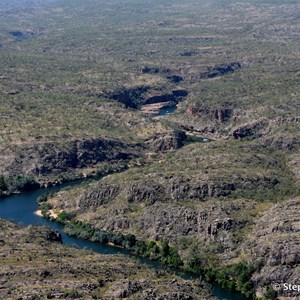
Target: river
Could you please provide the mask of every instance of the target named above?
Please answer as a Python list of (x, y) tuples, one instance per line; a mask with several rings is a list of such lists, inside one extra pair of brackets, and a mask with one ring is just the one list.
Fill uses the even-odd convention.
[[(0, 199), (0, 217), (4, 219), (12, 221), (22, 226), (27, 225), (46, 225), (61, 232), (64, 244), (73, 245), (81, 249), (86, 248), (101, 254), (121, 254), (129, 256), (133, 258), (142, 264), (146, 264), (148, 267), (158, 269), (165, 269), (165, 266), (158, 262), (152, 261), (146, 258), (140, 257), (133, 254), (126, 250), (85, 240), (80, 239), (76, 237), (71, 237), (64, 233), (62, 225), (56, 222), (52, 222), (44, 218), (39, 217), (34, 213), (38, 208), (37, 199), (41, 194), (52, 191), (56, 192), (66, 187), (70, 187), (80, 183), (83, 181), (73, 181), (75, 182), (66, 183), (59, 186), (46, 188), (14, 195)], [(214, 285), (212, 288), (212, 292), (218, 300), (246, 300), (246, 298), (241, 295), (219, 287)], [(176, 274), (186, 279), (195, 279), (197, 276), (181, 271), (175, 271)]]

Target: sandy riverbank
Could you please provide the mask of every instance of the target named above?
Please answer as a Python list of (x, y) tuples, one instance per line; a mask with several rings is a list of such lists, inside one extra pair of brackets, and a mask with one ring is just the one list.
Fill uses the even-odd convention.
[[(54, 212), (53, 210), (49, 210), (48, 213), (49, 213), (49, 217), (52, 218), (56, 219), (58, 217), (58, 213), (59, 214), (64, 210), (62, 210), (59, 212)], [(34, 212), (34, 214), (40, 217), (43, 217), (42, 211), (40, 210), (38, 210)]]

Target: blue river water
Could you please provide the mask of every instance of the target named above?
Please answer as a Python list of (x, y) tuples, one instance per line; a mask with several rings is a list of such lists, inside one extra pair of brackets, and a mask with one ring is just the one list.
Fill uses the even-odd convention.
[[(140, 257), (133, 254), (126, 250), (111, 246), (80, 239), (76, 237), (71, 237), (64, 233), (62, 225), (56, 222), (54, 222), (38, 216), (34, 213), (38, 208), (37, 199), (40, 195), (46, 192), (58, 191), (65, 187), (75, 186), (81, 182), (75, 181), (70, 183), (64, 184), (59, 186), (46, 188), (14, 195), (0, 199), (0, 217), (4, 219), (12, 221), (22, 226), (31, 225), (36, 225), (47, 226), (60, 231), (61, 232), (64, 244), (73, 245), (80, 249), (89, 249), (98, 253), (105, 254), (121, 254), (129, 256), (142, 264), (144, 264), (151, 268), (159, 270), (166, 269), (163, 265), (158, 262), (152, 261), (146, 258)], [(212, 290), (213, 295), (219, 300), (246, 300), (246, 298), (241, 295), (213, 285)], [(194, 279), (197, 277), (186, 272), (174, 270), (176, 274), (186, 279)]]

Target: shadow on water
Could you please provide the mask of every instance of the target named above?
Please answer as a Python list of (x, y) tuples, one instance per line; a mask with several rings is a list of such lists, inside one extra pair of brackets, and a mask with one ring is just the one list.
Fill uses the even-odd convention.
[(171, 114), (175, 112), (177, 108), (178, 107), (174, 106), (172, 107), (164, 108), (160, 109), (158, 114), (156, 115), (159, 116), (163, 116)]
[[(68, 236), (63, 230), (63, 225), (40, 217), (35, 214), (35, 212), (38, 208), (37, 202), (37, 198), (41, 195), (47, 192), (56, 192), (64, 188), (74, 186), (82, 183), (88, 180), (81, 180), (63, 184), (59, 186), (51, 187), (37, 190), (15, 195), (0, 199), (0, 217), (17, 223), (22, 226), (31, 225), (36, 225), (41, 226), (45, 225), (53, 229), (59, 230), (61, 232), (64, 244), (72, 245), (80, 249), (88, 249), (101, 254), (122, 254), (133, 258), (140, 263), (156, 270), (169, 270), (165, 266), (158, 262), (149, 260), (149, 259), (134, 255), (134, 254), (124, 249), (119, 248), (92, 242), (75, 237)], [(219, 287), (214, 285), (212, 288), (212, 292), (217, 299), (222, 300), (246, 300), (246, 298), (241, 295)], [(172, 270), (175, 274), (185, 279), (196, 279), (198, 276), (179, 270)]]

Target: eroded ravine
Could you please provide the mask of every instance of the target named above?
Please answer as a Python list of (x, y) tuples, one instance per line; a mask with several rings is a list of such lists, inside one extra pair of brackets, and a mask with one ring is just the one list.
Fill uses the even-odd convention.
[[(34, 212), (39, 208), (36, 201), (38, 197), (46, 192), (56, 192), (64, 188), (80, 184), (83, 181), (76, 181), (71, 183), (67, 183), (62, 185), (28, 192), (7, 197), (0, 200), (0, 217), (17, 223), (23, 225), (45, 225), (61, 232), (64, 244), (73, 245), (81, 249), (87, 248), (98, 253), (110, 255), (111, 254), (116, 254), (121, 253), (136, 259), (140, 264), (145, 264), (149, 267), (158, 270), (162, 270), (166, 267), (160, 263), (141, 257), (135, 255), (123, 249), (89, 241), (69, 236), (63, 231), (63, 226), (56, 222), (52, 222), (44, 218), (37, 216)], [(245, 300), (245, 297), (239, 294), (221, 288), (217, 286), (213, 286), (212, 292), (217, 299), (238, 300)], [(172, 270), (178, 275), (186, 279), (196, 279), (196, 277), (186, 272), (176, 270)]]

